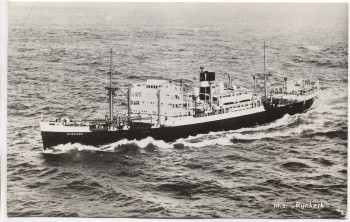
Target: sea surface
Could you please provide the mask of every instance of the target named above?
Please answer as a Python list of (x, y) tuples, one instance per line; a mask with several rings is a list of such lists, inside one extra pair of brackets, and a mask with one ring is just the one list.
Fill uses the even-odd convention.
[[(8, 90), (8, 186), (7, 203), (9, 216), (133, 217), (178, 218), (339, 218), (346, 216), (347, 199), (348, 69), (348, 31), (347, 4), (302, 4), (163, 3), (19, 3), (9, 2)], [(109, 50), (114, 49), (113, 62), (116, 73), (114, 83), (122, 89), (132, 83), (144, 81), (149, 78), (166, 79), (185, 78), (190, 86), (198, 84), (200, 65), (209, 71), (215, 71), (218, 79), (227, 81), (227, 74), (233, 75), (235, 84), (244, 88), (252, 88), (253, 82), (252, 76), (263, 72), (263, 48), (264, 40), (266, 45), (266, 70), (272, 74), (269, 80), (270, 85), (281, 84), (285, 75), (290, 79), (305, 77), (319, 78), (322, 89), (313, 106), (305, 113), (284, 117), (269, 124), (232, 131), (212, 133), (186, 138), (170, 143), (149, 138), (139, 141), (121, 141), (108, 146), (120, 148), (113, 152), (101, 152), (98, 147), (69, 144), (56, 147), (60, 154), (44, 155), (39, 126), (39, 119), (70, 116), (76, 119), (89, 118), (103, 118), (108, 111), (107, 93), (103, 88), (108, 84)], [(311, 203), (324, 205), (312, 209), (292, 206)], [(125, 102), (125, 95), (118, 93), (117, 104), (119, 108)]]

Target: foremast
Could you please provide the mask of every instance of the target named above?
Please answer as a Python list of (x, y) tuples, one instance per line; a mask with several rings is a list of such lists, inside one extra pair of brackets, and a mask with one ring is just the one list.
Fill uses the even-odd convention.
[(105, 87), (106, 90), (108, 90), (109, 102), (109, 122), (113, 123), (113, 99), (116, 94), (115, 91), (116, 93), (117, 88), (113, 87), (112, 88), (113, 72), (112, 74), (113, 66), (113, 60), (112, 62), (113, 52), (111, 48), (110, 53), (110, 72), (109, 70), (110, 80), (109, 87)]

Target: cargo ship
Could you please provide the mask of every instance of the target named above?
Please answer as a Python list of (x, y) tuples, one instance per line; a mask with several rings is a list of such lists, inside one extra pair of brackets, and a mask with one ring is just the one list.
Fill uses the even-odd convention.
[(228, 82), (221, 82), (216, 80), (215, 72), (204, 71), (204, 67), (200, 67), (198, 87), (188, 88), (184, 81), (149, 79), (141, 83), (134, 83), (127, 87), (127, 103), (126, 112), (117, 114), (113, 111), (116, 92), (119, 88), (113, 86), (112, 49), (110, 57), (109, 86), (104, 88), (108, 91), (109, 103), (109, 114), (102, 119), (88, 120), (77, 120), (66, 118), (62, 118), (40, 121), (40, 126), (44, 150), (53, 148), (61, 144), (76, 143), (98, 147), (125, 139), (130, 140), (139, 140), (149, 137), (167, 142), (172, 142), (178, 139), (212, 132), (232, 130), (264, 124), (271, 122), (282, 117), (286, 114), (291, 115), (304, 112), (310, 108), (317, 97), (319, 81), (311, 79), (289, 80), (286, 76), (282, 81), (281, 87), (267, 88), (268, 75), (265, 71), (265, 46), (264, 49), (264, 72), (260, 77), (264, 79), (264, 87), (257, 89), (257, 76), (253, 76), (253, 89), (250, 90), (238, 87), (234, 84), (232, 76), (228, 76)]

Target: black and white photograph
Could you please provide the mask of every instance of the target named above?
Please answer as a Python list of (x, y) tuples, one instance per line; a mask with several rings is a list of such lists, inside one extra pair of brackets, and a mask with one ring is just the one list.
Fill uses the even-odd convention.
[(7, 174), (6, 210), (8, 218), (39, 217), (83, 218), (220, 219), (343, 219), (347, 217), (348, 79), (348, 2), (312, 2), (126, 2), (20, 1), (8, 1), (7, 90), (7, 127), (6, 158)]

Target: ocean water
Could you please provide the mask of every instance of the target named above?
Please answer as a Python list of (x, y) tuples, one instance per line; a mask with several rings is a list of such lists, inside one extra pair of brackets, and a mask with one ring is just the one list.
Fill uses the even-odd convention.
[[(347, 199), (348, 65), (347, 4), (297, 4), (165, 3), (11, 3), (9, 7), (8, 87), (8, 201), (8, 216), (134, 217), (189, 218), (339, 218), (346, 215)], [(55, 147), (62, 152), (56, 155), (44, 155), (38, 122), (42, 114), (47, 117), (102, 118), (108, 111), (108, 102), (104, 86), (108, 84), (109, 53), (111, 47), (114, 51), (115, 84), (121, 87), (150, 78), (167, 79), (186, 78), (191, 86), (198, 84), (199, 66), (204, 66), (206, 71), (216, 71), (217, 79), (227, 80), (227, 74), (233, 75), (235, 84), (245, 88), (252, 88), (252, 76), (263, 72), (263, 44), (265, 40), (267, 69), (272, 75), (270, 85), (281, 83), (285, 75), (290, 79), (312, 76), (319, 78), (322, 89), (312, 108), (305, 113), (284, 117), (269, 124), (232, 131), (212, 133), (186, 138), (170, 143), (149, 138), (139, 141), (121, 141), (108, 145), (104, 151), (97, 147), (69, 144)], [(293, 207), (298, 203), (306, 205), (310, 202), (324, 204), (318, 208)], [(126, 99), (119, 93), (118, 105)]]

